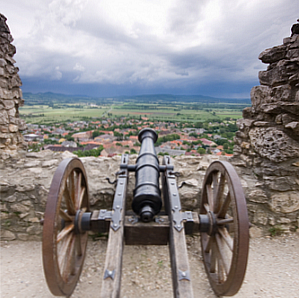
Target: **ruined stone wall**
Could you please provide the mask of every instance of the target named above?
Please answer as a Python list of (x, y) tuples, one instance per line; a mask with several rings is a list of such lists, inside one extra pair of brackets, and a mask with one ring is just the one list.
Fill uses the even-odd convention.
[(248, 207), (254, 222), (261, 225), (296, 229), (299, 225), (299, 32), (295, 31), (296, 24), (293, 31), (292, 36), (284, 39), (283, 44), (266, 50), (259, 55), (259, 59), (264, 63), (269, 64), (267, 70), (259, 72), (260, 85), (252, 88), (251, 95), (252, 106), (243, 110), (243, 118), (238, 121), (239, 130), (236, 134), (233, 162), (238, 165), (241, 175), (252, 174), (256, 177), (255, 192), (248, 199)]
[[(72, 153), (66, 152), (62, 154), (48, 150), (44, 150), (37, 153), (27, 153), (23, 158), (0, 160), (0, 195), (1, 203), (0, 207), (1, 223), (1, 239), (6, 240), (20, 239), (21, 240), (41, 240), (42, 228), (39, 222), (43, 217), (46, 205), (48, 193), (54, 173), (58, 165), (64, 158), (75, 157)], [(112, 182), (115, 178), (115, 174), (119, 169), (121, 157), (117, 156), (112, 158), (100, 157), (89, 157), (81, 158), (87, 173), (89, 187), (90, 201), (92, 210), (105, 209), (111, 210), (114, 196), (115, 186), (108, 183), (105, 177), (109, 177)], [(180, 172), (182, 176), (179, 178), (178, 183), (185, 181), (186, 185), (179, 190), (182, 206), (186, 210), (196, 210), (199, 206), (199, 201), (203, 179), (208, 165), (217, 157), (211, 155), (203, 157), (183, 156), (173, 159), (175, 170)], [(130, 173), (127, 202), (127, 210), (131, 209), (131, 204), (133, 191), (135, 184), (135, 178), (134, 173)], [(130, 164), (135, 164), (137, 155), (130, 155)], [(246, 187), (246, 181), (242, 183)]]
[(16, 155), (27, 146), (20, 131), (25, 130), (26, 126), (25, 122), (19, 118), (19, 114), (18, 110), (19, 106), (23, 105), (24, 101), (22, 98), (22, 93), (20, 87), (22, 84), (18, 72), (18, 68), (13, 65), (17, 62), (12, 58), (16, 52), (16, 48), (11, 43), (13, 40), (6, 22), (6, 18), (0, 13), (0, 158), (8, 158)]

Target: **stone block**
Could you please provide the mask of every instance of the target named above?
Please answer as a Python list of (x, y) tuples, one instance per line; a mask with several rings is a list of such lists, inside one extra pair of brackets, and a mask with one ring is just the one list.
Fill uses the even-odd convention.
[(256, 152), (261, 156), (270, 160), (274, 162), (279, 162), (284, 161), (291, 158), (299, 158), (299, 143), (292, 139), (282, 131), (275, 128), (258, 128), (260, 127), (251, 129), (249, 133), (250, 139), (251, 144)]
[(286, 51), (287, 47), (285, 45), (281, 45), (279, 46), (275, 46), (275, 47), (264, 50), (259, 56), (258, 58), (264, 63), (273, 63), (285, 58), (287, 52)]
[(13, 124), (9, 124), (9, 131), (13, 133), (13, 132), (17, 132), (18, 130), (18, 126)]
[(259, 189), (252, 189), (248, 195), (248, 200), (252, 202), (259, 203), (266, 203), (268, 202), (268, 198), (266, 194), (263, 190)]
[(267, 98), (269, 98), (271, 89), (267, 86), (254, 86), (251, 90), (250, 94), (252, 105), (252, 106), (256, 107), (263, 103), (267, 102)]
[(0, 236), (1, 240), (5, 241), (9, 241), (17, 239), (16, 238), (15, 234), (8, 230), (1, 229), (0, 233), (1, 237)]
[(276, 193), (271, 196), (271, 200), (269, 203), (269, 205), (272, 211), (276, 213), (282, 212), (283, 213), (289, 213), (294, 212), (299, 210), (299, 197), (297, 192), (286, 192), (284, 193)]
[(256, 224), (265, 225), (263, 226), (267, 225), (268, 221), (268, 216), (266, 212), (262, 210), (257, 210), (254, 214), (253, 222)]
[(263, 232), (262, 229), (259, 228), (255, 226), (252, 226), (249, 231), (250, 238), (259, 238), (263, 236)]
[(10, 207), (11, 211), (16, 212), (25, 213), (29, 211), (30, 211), (30, 207), (32, 207), (32, 205), (31, 201), (22, 201), (24, 202), (17, 203), (10, 205)]
[(29, 235), (24, 233), (18, 233), (17, 236), (18, 239), (23, 241), (27, 241), (29, 239)]

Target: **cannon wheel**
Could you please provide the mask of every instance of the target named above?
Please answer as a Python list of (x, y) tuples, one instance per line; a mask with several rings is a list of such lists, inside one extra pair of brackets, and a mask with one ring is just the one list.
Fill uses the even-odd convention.
[(229, 162), (216, 161), (211, 164), (206, 173), (202, 190), (202, 198), (200, 206), (200, 215), (202, 214), (209, 218), (209, 226), (208, 231), (201, 231), (201, 245), (204, 264), (211, 286), (217, 296), (232, 296), (238, 292), (242, 284), (246, 270), (249, 246), (249, 224), (245, 196), (238, 176), (235, 170)]
[(80, 233), (75, 225), (75, 219), (81, 216), (85, 211), (89, 211), (89, 202), (87, 178), (83, 164), (78, 158), (70, 158), (62, 161), (54, 174), (50, 188), (45, 212), (43, 228), (43, 241), (42, 248), (44, 272), (49, 289), (55, 296), (70, 296), (75, 288), (81, 272), (83, 265), (88, 237), (87, 233)]

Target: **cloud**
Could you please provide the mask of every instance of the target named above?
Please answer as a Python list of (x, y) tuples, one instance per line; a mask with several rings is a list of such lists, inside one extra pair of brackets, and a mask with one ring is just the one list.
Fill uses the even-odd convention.
[[(61, 81), (69, 89), (69, 84), (85, 86), (89, 85), (110, 86), (112, 91), (128, 89), (132, 92), (146, 90), (172, 90), (183, 93), (192, 90), (199, 92), (214, 83), (221, 87), (223, 82), (233, 88), (238, 84), (247, 88), (236, 92), (243, 94), (248, 91), (248, 82), (256, 85), (258, 71), (266, 68), (257, 58), (260, 52), (267, 48), (281, 44), (282, 38), (290, 35), (290, 27), (298, 17), (294, 7), (294, 0), (251, 1), (239, 0), (201, 0), (180, 1), (176, 0), (133, 0), (129, 1), (113, 0), (47, 0), (43, 1), (31, 0), (12, 0), (7, 3), (3, 12), (7, 17), (17, 49), (16, 61), (20, 69), (21, 78), (31, 82), (35, 78), (41, 77), (45, 80)], [(226, 87), (226, 94), (233, 94)], [(225, 97), (219, 88), (218, 92)]]

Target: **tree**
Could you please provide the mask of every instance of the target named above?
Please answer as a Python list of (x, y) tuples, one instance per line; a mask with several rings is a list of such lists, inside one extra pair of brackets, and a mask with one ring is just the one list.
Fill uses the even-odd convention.
[(223, 145), (223, 149), (228, 149), (229, 148), (229, 144), (228, 143), (224, 143)]
[(133, 147), (130, 151), (130, 154), (137, 154), (137, 152)]
[(205, 154), (206, 152), (206, 150), (204, 148), (200, 147), (197, 149), (197, 152), (200, 154)]

